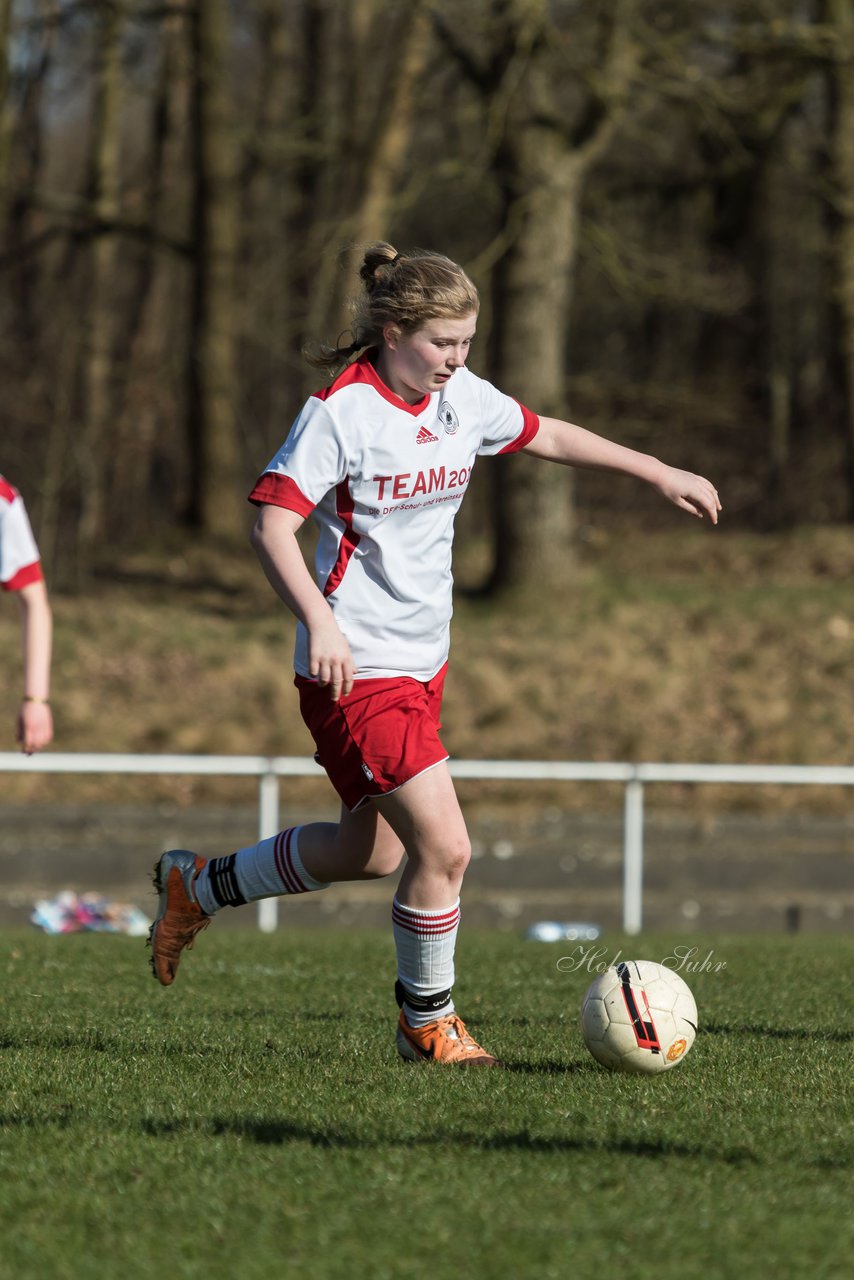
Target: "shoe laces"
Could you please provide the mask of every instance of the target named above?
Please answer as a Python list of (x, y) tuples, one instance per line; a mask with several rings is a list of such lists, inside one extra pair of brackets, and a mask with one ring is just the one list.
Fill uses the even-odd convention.
[(475, 1050), (480, 1051), (480, 1047), (467, 1030), (459, 1015), (451, 1014), (448, 1021), (453, 1024), (453, 1031), (456, 1037), (467, 1051)]
[(199, 918), (188, 919), (185, 914), (180, 920), (175, 920), (170, 928), (165, 931), (167, 936), (171, 933), (171, 940), (181, 948), (192, 949), (197, 934), (209, 926), (212, 917), (203, 915)]
[(209, 926), (211, 919), (209, 916), (203, 916), (202, 919), (189, 926), (190, 940), (188, 944), (188, 949), (190, 948), (197, 934), (205, 929)]

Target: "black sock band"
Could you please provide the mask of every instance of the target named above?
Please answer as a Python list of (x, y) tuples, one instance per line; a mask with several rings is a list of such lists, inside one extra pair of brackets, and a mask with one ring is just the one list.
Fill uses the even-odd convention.
[(235, 865), (236, 853), (221, 858), (211, 859), (208, 863), (209, 882), (212, 894), (219, 907), (230, 906), (234, 907), (245, 905), (247, 900), (240, 892), (236, 875)]
[(395, 995), (398, 1007), (402, 1008), (405, 1003), (413, 1013), (425, 1014), (439, 1011), (449, 1004), (451, 997), (451, 989), (422, 996), (417, 995), (406, 989), (398, 978), (395, 984)]

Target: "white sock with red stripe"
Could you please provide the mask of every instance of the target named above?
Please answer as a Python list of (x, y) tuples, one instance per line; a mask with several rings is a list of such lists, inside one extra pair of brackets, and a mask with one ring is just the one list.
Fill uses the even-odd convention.
[(317, 891), (328, 887), (326, 883), (318, 881), (307, 872), (299, 856), (298, 839), (301, 828), (297, 825), (225, 857), (210, 859), (202, 869), (195, 882), (194, 888), (199, 905), (206, 914), (212, 914), (225, 905), (237, 906), (264, 898)]
[(460, 918), (459, 898), (452, 906), (436, 910), (414, 909), (403, 904), (395, 897), (392, 910), (393, 929), (397, 955), (398, 975), (398, 996), (407, 1022), (413, 1027), (421, 1027), (454, 1011), (451, 989), (454, 982), (454, 954)]

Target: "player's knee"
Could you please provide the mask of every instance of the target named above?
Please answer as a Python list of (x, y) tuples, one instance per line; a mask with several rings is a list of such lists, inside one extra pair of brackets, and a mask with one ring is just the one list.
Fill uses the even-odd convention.
[(471, 845), (467, 835), (461, 835), (454, 840), (446, 843), (443, 848), (440, 861), (444, 872), (450, 880), (460, 880), (464, 874), (471, 859)]

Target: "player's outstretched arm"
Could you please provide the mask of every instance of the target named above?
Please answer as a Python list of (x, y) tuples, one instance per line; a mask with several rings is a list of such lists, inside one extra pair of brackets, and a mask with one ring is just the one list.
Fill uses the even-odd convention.
[(586, 469), (607, 470), (636, 477), (652, 485), (666, 498), (682, 509), (700, 518), (705, 515), (716, 525), (721, 504), (715, 487), (703, 477), (671, 467), (650, 455), (628, 448), (571, 423), (549, 418), (541, 418), (538, 433), (522, 450), (539, 458)]
[(276, 592), (291, 611), (307, 628), (309, 640), (309, 671), (320, 685), (329, 687), (333, 702), (351, 691), (355, 672), (355, 667), (348, 643), (337, 625), (332, 612), (307, 567), (296, 537), (297, 532), (305, 518), (290, 509), (265, 504), (260, 510), (251, 534), (251, 541), (268, 579)]

